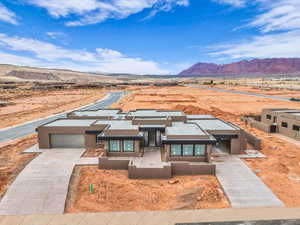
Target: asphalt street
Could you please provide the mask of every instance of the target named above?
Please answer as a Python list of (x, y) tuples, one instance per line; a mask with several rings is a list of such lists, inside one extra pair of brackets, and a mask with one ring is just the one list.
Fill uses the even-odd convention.
[[(56, 115), (34, 121), (16, 126), (6, 129), (1, 129), (0, 132), (0, 142), (3, 142), (12, 140), (26, 136), (30, 134), (34, 133), (36, 128), (41, 125), (60, 118), (66, 118), (66, 113), (62, 113)], [(123, 92), (110, 92), (104, 99), (87, 106), (80, 108), (80, 110), (96, 110), (101, 108), (105, 108), (116, 102), (120, 99), (123, 94)]]

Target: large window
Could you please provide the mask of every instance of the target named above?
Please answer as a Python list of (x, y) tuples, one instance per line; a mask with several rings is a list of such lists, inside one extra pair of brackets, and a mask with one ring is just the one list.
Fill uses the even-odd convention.
[(120, 140), (110, 140), (109, 143), (109, 151), (112, 152), (120, 152)]
[(182, 148), (183, 152), (183, 156), (193, 156), (193, 145), (191, 144), (183, 144), (183, 150)]
[(171, 147), (171, 155), (174, 156), (181, 156), (181, 145), (179, 144), (172, 144)]
[(205, 156), (206, 152), (206, 145), (200, 144), (171, 144), (171, 156)]
[(206, 145), (204, 145), (196, 144), (195, 147), (195, 156), (201, 156), (205, 155), (206, 149)]
[(300, 131), (300, 127), (297, 125), (293, 125), (293, 130), (298, 131)]
[(123, 148), (124, 152), (134, 152), (134, 141), (132, 140), (124, 140), (123, 143)]
[(288, 123), (286, 122), (282, 122), (281, 125), (282, 127), (287, 128), (288, 128)]

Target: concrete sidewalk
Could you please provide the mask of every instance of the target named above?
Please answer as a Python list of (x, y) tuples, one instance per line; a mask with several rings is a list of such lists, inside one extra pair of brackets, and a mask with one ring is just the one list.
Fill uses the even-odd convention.
[(230, 155), (221, 158), (222, 162), (215, 162), (216, 166), (216, 175), (224, 190), (231, 203), (231, 206), (235, 208), (262, 207), (272, 207), (285, 206), (276, 196), (254, 173), (243, 161), (236, 156)]
[(167, 211), (152, 211), (130, 212), (91, 213), (70, 214), (58, 215), (37, 215), (15, 216), (0, 216), (0, 225), (174, 225), (177, 223), (196, 223), (203, 222), (236, 221), (268, 220), (291, 219), (300, 219), (300, 208), (250, 208), (248, 209), (215, 209), (193, 210)]
[(91, 164), (96, 161), (93, 158), (89, 159), (80, 158), (85, 150), (83, 149), (51, 149), (49, 150), (43, 150), (42, 153), (30, 162), (17, 177), (16, 179), (10, 187), (0, 203), (0, 215), (36, 214), (47, 214), (51, 213), (60, 214), (64, 212), (65, 203), (70, 179), (73, 169), (76, 164)]

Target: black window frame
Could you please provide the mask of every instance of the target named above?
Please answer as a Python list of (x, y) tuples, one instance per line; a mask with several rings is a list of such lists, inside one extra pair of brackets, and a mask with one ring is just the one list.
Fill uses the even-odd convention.
[(281, 127), (286, 128), (288, 128), (288, 123), (283, 121), (281, 123)]
[[(110, 153), (118, 153), (122, 152), (123, 148), (122, 150), (122, 140), (120, 139), (111, 139), (113, 140), (108, 140), (108, 143), (109, 149), (108, 149)], [(119, 147), (120, 151), (111, 151), (111, 147), (110, 142), (113, 141), (119, 141)]]
[[(135, 144), (134, 140), (130, 139), (122, 139), (121, 142), (122, 142), (121, 146), (122, 144), (121, 152), (127, 153), (131, 153), (135, 152)], [(123, 141), (132, 141), (133, 143), (133, 151), (125, 151), (124, 148), (125, 150), (124, 145), (125, 142)]]
[[(172, 155), (171, 146), (172, 145), (174, 144), (170, 144), (170, 154), (169, 152), (170, 157), (205, 157), (205, 156), (207, 153), (207, 146), (209, 145), (205, 144), (198, 144), (201, 145), (205, 145), (205, 154), (203, 155), (195, 155), (195, 145), (197, 144), (182, 143), (184, 144), (177, 144), (175, 145), (180, 145), (181, 147), (181, 154), (179, 155)], [(193, 155), (183, 155), (183, 145), (193, 145)]]

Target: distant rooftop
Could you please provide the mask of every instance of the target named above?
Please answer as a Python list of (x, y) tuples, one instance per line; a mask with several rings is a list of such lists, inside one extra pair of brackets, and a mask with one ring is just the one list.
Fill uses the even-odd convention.
[(191, 122), (198, 124), (202, 129), (207, 130), (236, 130), (236, 128), (225, 122), (221, 120), (217, 119), (209, 119), (207, 120), (192, 120)]
[(46, 126), (50, 127), (59, 126), (63, 126), (70, 127), (75, 126), (73, 127), (82, 126), (89, 126), (97, 120), (83, 119), (59, 119), (61, 120), (56, 120), (47, 124), (43, 125)]
[(71, 113), (77, 116), (97, 116), (101, 117), (101, 116), (105, 117), (110, 116), (115, 116), (121, 111), (117, 109), (102, 109), (98, 110), (92, 110), (88, 111), (90, 110), (84, 111), (75, 111)]
[(127, 114), (130, 116), (141, 117), (159, 117), (176, 116), (185, 116), (185, 114), (181, 111), (165, 111), (161, 110), (143, 109), (139, 109), (141, 110), (131, 111)]

